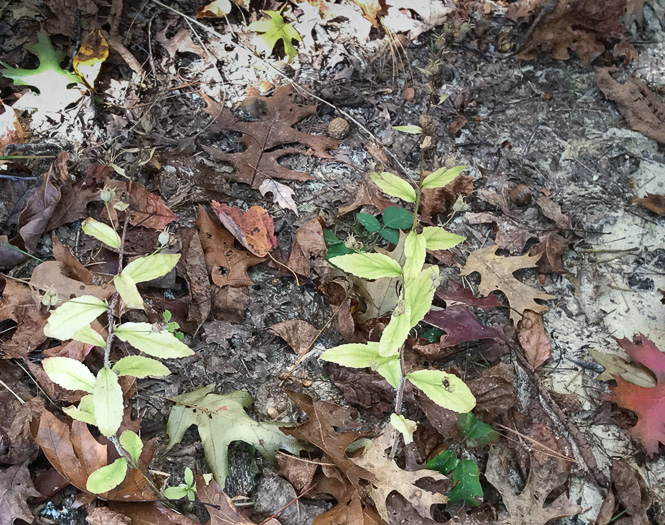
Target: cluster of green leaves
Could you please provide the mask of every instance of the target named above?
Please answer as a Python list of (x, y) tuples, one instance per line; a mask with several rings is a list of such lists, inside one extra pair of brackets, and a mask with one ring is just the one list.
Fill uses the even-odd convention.
[(196, 488), (193, 471), (188, 467), (186, 467), (184, 473), (184, 482), (174, 487), (169, 487), (164, 490), (164, 495), (166, 498), (175, 500), (187, 497), (189, 501), (194, 501), (196, 493)]
[[(140, 355), (125, 356), (113, 363), (109, 357), (112, 338), (117, 338), (147, 355), (160, 359), (182, 358), (194, 354), (175, 334), (178, 325), (163, 329), (144, 322), (128, 322), (116, 324), (109, 303), (91, 295), (85, 295), (65, 302), (52, 312), (44, 329), (46, 336), (61, 340), (74, 340), (104, 348), (105, 352), (104, 366), (95, 374), (84, 364), (69, 357), (53, 357), (42, 360), (44, 370), (53, 382), (66, 389), (87, 392), (77, 407), (67, 407), (62, 410), (72, 418), (96, 426), (103, 435), (114, 440), (122, 422), (124, 403), (119, 377), (130, 376), (138, 378), (167, 376), (171, 371), (157, 359)], [(159, 278), (172, 270), (180, 258), (179, 254), (162, 254), (158, 252), (132, 260), (113, 280), (117, 292), (127, 308), (144, 309), (144, 304), (136, 284)], [(128, 467), (136, 468), (143, 444), (135, 433), (126, 431), (121, 434), (118, 441), (127, 454), (114, 462), (96, 471), (89, 477), (86, 488), (92, 493), (103, 493), (117, 486), (124, 480)], [(83, 224), (83, 231), (111, 247), (119, 248), (122, 242), (116, 231), (109, 226), (89, 218)], [(109, 341), (91, 327), (91, 323), (104, 313), (109, 314)]]
[(254, 22), (249, 26), (249, 30), (261, 33), (261, 37), (270, 51), (272, 50), (281, 39), (289, 63), (297, 55), (297, 51), (293, 45), (292, 41), (302, 41), (301, 37), (295, 28), (286, 22), (279, 12), (267, 10), (263, 13), (269, 18)]
[(464, 237), (449, 232), (440, 227), (423, 227), (421, 233), (417, 232), (418, 220), (417, 209), (423, 189), (444, 187), (460, 174), (465, 166), (459, 166), (448, 170), (442, 168), (428, 175), (416, 188), (396, 175), (387, 172), (370, 174), (372, 181), (385, 193), (415, 205), (412, 215), (411, 229), (406, 238), (404, 248), (405, 261), (403, 265), (386, 255), (378, 253), (350, 253), (334, 257), (331, 262), (342, 270), (364, 279), (399, 278), (402, 282), (401, 292), (398, 305), (393, 312), (389, 323), (383, 331), (380, 341), (363, 344), (346, 344), (328, 350), (321, 355), (321, 359), (354, 368), (369, 367), (381, 374), (396, 390), (405, 379), (419, 389), (434, 402), (445, 408), (461, 413), (469, 412), (475, 405), (475, 398), (463, 381), (456, 376), (439, 370), (416, 370), (403, 376), (400, 361), (400, 353), (409, 333), (425, 316), (432, 306), (435, 291), (439, 283), (439, 271), (437, 265), (425, 265), (426, 251), (448, 249), (464, 241)]
[(180, 327), (179, 323), (175, 322), (176, 321), (171, 321), (172, 313), (168, 310), (163, 311), (163, 318), (166, 325), (166, 329), (175, 336), (178, 340), (182, 341), (184, 338), (184, 332), (179, 331)]
[[(456, 452), (451, 449), (448, 449), (427, 462), (426, 467), (446, 475), (452, 472), (454, 486), (448, 495), (450, 502), (462, 501), (469, 506), (478, 506), (483, 493), (479, 478), (479, 470), (476, 464), (468, 459), (458, 459)], [(466, 447), (471, 448), (482, 447), (498, 439), (498, 434), (488, 425), (480, 421), (471, 413), (459, 415), (457, 425)]]

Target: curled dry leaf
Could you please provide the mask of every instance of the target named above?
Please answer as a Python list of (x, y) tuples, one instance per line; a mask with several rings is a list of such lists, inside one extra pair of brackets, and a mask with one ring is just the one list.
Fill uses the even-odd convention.
[(263, 259), (245, 251), (239, 250), (234, 247), (234, 238), (231, 233), (214, 222), (203, 207), (199, 205), (199, 216), (197, 222), (199, 229), (199, 239), (205, 255), (205, 260), (213, 282), (220, 287), (228, 286), (235, 287), (251, 286), (253, 282), (247, 274), (247, 268), (260, 263)]
[(295, 320), (290, 320), (279, 323), (270, 327), (269, 331), (285, 340), (287, 343), (296, 354), (303, 355), (308, 351), (311, 345), (319, 333), (319, 331), (307, 321), (297, 319)]
[(316, 217), (311, 219), (298, 228), (295, 235), (295, 240), (291, 248), (288, 262), (288, 266), (293, 272), (306, 277), (310, 277), (310, 270), (318, 266), (324, 265), (329, 269), (329, 265), (324, 260), (327, 249), (323, 239), (322, 222), (322, 218)]
[(449, 211), (460, 195), (469, 195), (473, 193), (473, 177), (465, 175), (460, 175), (444, 187), (423, 189), (422, 193), (419, 212), (422, 220), (431, 224), (431, 216)]
[[(115, 501), (109, 501), (109, 509), (129, 518), (131, 524), (142, 525), (200, 525), (199, 522), (191, 519), (166, 507), (161, 502), (131, 503)], [(111, 525), (103, 521), (102, 525)]]
[(267, 192), (272, 194), (275, 202), (277, 204), (283, 209), (291, 209), (297, 217), (299, 215), (297, 206), (294, 200), (293, 201), (294, 190), (289, 187), (270, 178), (266, 178), (258, 188), (262, 196), (265, 196)]
[(563, 264), (562, 258), (565, 251), (568, 247), (568, 241), (557, 233), (551, 232), (541, 238), (540, 242), (528, 251), (531, 256), (541, 255), (537, 262), (537, 268), (540, 273), (553, 273), (564, 274), (569, 273), (566, 269)]
[(180, 229), (177, 234), (181, 245), (181, 256), (177, 265), (178, 274), (184, 277), (187, 282), (188, 292), (188, 305), (187, 322), (195, 324), (197, 329), (207, 320), (212, 308), (212, 292), (209, 280), (205, 255), (200, 240), (200, 235), (193, 229)]
[(344, 215), (364, 205), (370, 205), (376, 207), (382, 213), (386, 208), (395, 205), (389, 201), (377, 186), (366, 177), (360, 181), (359, 185), (347, 186), (347, 191), (352, 195), (351, 199), (338, 208), (338, 215)]
[(273, 220), (265, 209), (259, 206), (253, 206), (243, 213), (238, 207), (230, 207), (225, 204), (212, 201), (213, 210), (222, 223), (241, 244), (257, 257), (265, 257), (276, 245)]
[(536, 368), (545, 362), (551, 356), (552, 350), (551, 344), (545, 331), (541, 314), (526, 310), (517, 328), (518, 337), (521, 345), (524, 350), (526, 358), (531, 365)]
[(108, 209), (113, 216), (113, 220), (117, 223), (117, 214), (113, 205), (118, 202), (128, 202), (129, 206), (127, 210), (130, 216), (130, 223), (135, 226), (140, 226), (157, 230), (162, 230), (177, 218), (175, 214), (169, 209), (160, 197), (149, 192), (142, 184), (130, 181), (108, 180), (107, 185), (116, 191), (116, 196), (109, 204)]

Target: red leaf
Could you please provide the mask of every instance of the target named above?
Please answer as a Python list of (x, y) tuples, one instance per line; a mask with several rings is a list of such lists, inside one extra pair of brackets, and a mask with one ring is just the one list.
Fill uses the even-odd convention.
[(259, 206), (254, 206), (244, 213), (238, 207), (230, 207), (225, 204), (212, 201), (213, 210), (223, 224), (241, 244), (256, 256), (265, 257), (277, 244), (274, 232), (274, 223), (266, 210)]
[(445, 301), (448, 307), (459, 304), (463, 305), (476, 307), (483, 310), (501, 306), (500, 302), (496, 296), (492, 294), (486, 297), (475, 298), (472, 290), (464, 287), (455, 281), (449, 280), (445, 290), (441, 289), (436, 292), (436, 296)]
[(502, 332), (495, 328), (483, 326), (475, 315), (469, 309), (457, 306), (453, 306), (443, 310), (431, 311), (425, 316), (424, 321), (429, 324), (444, 330), (447, 334), (442, 341), (443, 347), (449, 347), (454, 346), (462, 342), (473, 341), (484, 339), (493, 339), (500, 342), (506, 342), (506, 337)]
[(613, 394), (605, 395), (608, 399), (614, 401), (620, 406), (635, 412), (638, 416), (638, 423), (629, 430), (630, 434), (641, 441), (646, 451), (652, 456), (658, 452), (658, 442), (665, 444), (665, 354), (658, 349), (653, 342), (639, 334), (640, 344), (634, 344), (626, 338), (616, 341), (632, 359), (649, 368), (656, 378), (656, 386), (652, 388), (639, 386), (629, 382), (619, 376), (613, 376), (617, 383), (616, 387), (611, 387)]

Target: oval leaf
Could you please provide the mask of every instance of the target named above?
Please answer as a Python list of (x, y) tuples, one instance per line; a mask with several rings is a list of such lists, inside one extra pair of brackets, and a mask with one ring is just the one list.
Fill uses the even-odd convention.
[(422, 128), (418, 126), (414, 125), (407, 125), (403, 126), (393, 126), (393, 129), (402, 132), (412, 134), (421, 134), (422, 132)]
[(424, 236), (416, 234), (413, 230), (408, 235), (405, 242), (405, 252), (406, 260), (404, 266), (404, 279), (406, 284), (417, 277), (421, 271), (424, 264), (427, 252), (426, 251), (426, 241)]
[(394, 174), (387, 172), (374, 172), (370, 174), (371, 180), (384, 192), (389, 195), (403, 200), (407, 202), (416, 202), (416, 193), (413, 187), (406, 181)]
[(384, 224), (387, 228), (404, 229), (408, 229), (412, 227), (413, 221), (413, 214), (404, 208), (393, 206), (389, 206), (383, 212), (383, 220)]
[(402, 434), (404, 440), (405, 446), (413, 442), (413, 434), (417, 428), (417, 424), (414, 420), (406, 419), (403, 415), (399, 415), (392, 413), (390, 419), (390, 424), (398, 431)]
[(139, 283), (153, 280), (163, 276), (170, 272), (176, 265), (180, 258), (180, 254), (168, 254), (156, 253), (151, 255), (137, 258), (129, 263), (122, 271), (120, 275), (126, 275), (135, 283)]
[(140, 323), (130, 322), (119, 325), (114, 332), (119, 339), (130, 344), (139, 350), (147, 354), (160, 358), (178, 358), (190, 356), (194, 354), (192, 350), (179, 340), (171, 333), (167, 331), (154, 332), (152, 324), (147, 323)]
[(73, 334), (72, 338), (73, 340), (93, 345), (104, 348), (106, 346), (106, 342), (102, 336), (102, 335), (95, 331), (90, 325), (86, 325), (75, 333)]
[(405, 302), (410, 308), (411, 313), (410, 328), (414, 327), (421, 321), (422, 321), (431, 308), (435, 292), (439, 284), (439, 270), (437, 266), (433, 266), (421, 271), (415, 279), (405, 285)]
[(143, 448), (143, 443), (141, 439), (135, 432), (131, 431), (123, 431), (119, 438), (119, 441), (122, 447), (128, 452), (131, 457), (134, 464), (138, 464), (139, 459)]
[(455, 246), (465, 241), (466, 237), (449, 232), (442, 228), (436, 227), (424, 227), (422, 234), (426, 240), (426, 245), (428, 250), (446, 250)]
[(81, 390), (92, 393), (94, 389), (96, 380), (92, 372), (82, 363), (74, 359), (65, 357), (51, 357), (43, 360), (42, 365), (47, 375), (53, 382), (66, 389), (71, 390)]
[(377, 232), (381, 230), (381, 225), (379, 221), (374, 216), (364, 213), (358, 213), (357, 217), (356, 217), (359, 223), (364, 226), (367, 231), (372, 232)]
[(169, 369), (163, 364), (157, 360), (141, 356), (127, 356), (116, 362), (112, 369), (120, 376), (128, 375), (139, 378), (144, 378), (149, 376), (158, 377), (163, 377), (170, 374)]
[(340, 365), (352, 368), (363, 368), (370, 367), (375, 360), (379, 357), (378, 348), (378, 343), (374, 342), (364, 344), (345, 344), (327, 350), (321, 354), (320, 359), (324, 361), (332, 362)]
[(86, 485), (86, 489), (90, 492), (96, 494), (102, 494), (108, 492), (119, 485), (124, 481), (127, 471), (127, 462), (125, 458), (119, 458), (111, 464), (101, 468), (92, 473), (88, 478)]
[(407, 374), (407, 378), (413, 385), (422, 390), (424, 394), (441, 407), (460, 413), (465, 413), (471, 411), (475, 406), (476, 402), (475, 398), (467, 386), (461, 379), (454, 375), (437, 370), (419, 370)]
[(118, 376), (109, 368), (104, 367), (99, 370), (93, 394), (94, 415), (99, 429), (103, 435), (108, 437), (114, 435), (120, 426), (122, 419), (124, 406), (123, 401), (122, 390), (118, 382)]
[(388, 357), (399, 354), (399, 351), (408, 336), (411, 326), (410, 327), (411, 312), (409, 307), (405, 305), (401, 308), (400, 305), (394, 310), (390, 321), (384, 330), (381, 336), (378, 349), (379, 353), (382, 357)]
[(186, 496), (188, 492), (188, 487), (182, 483), (180, 486), (174, 487), (169, 487), (164, 490), (164, 497), (168, 499), (178, 500)]
[(73, 406), (67, 407), (63, 407), (63, 411), (69, 416), (74, 419), (96, 426), (96, 421), (94, 417), (93, 396), (89, 394), (81, 398), (78, 408)]
[(93, 237), (112, 248), (119, 249), (121, 245), (121, 238), (113, 228), (103, 223), (89, 217), (84, 220), (81, 227), (84, 233)]
[(85, 326), (88, 325), (107, 310), (107, 304), (96, 297), (89, 295), (85, 295), (70, 300), (64, 303), (52, 312), (44, 329), (44, 334), (48, 337), (64, 340), (71, 339), (73, 335)]
[(444, 187), (455, 179), (467, 166), (457, 166), (450, 169), (443, 167), (433, 172), (424, 179), (421, 186), (423, 189)]
[(388, 256), (377, 253), (355, 253), (355, 254), (341, 255), (332, 259), (333, 264), (344, 271), (365, 279), (376, 279), (386, 277), (397, 277), (401, 275), (402, 269), (398, 262)]
[(129, 275), (125, 275), (123, 271), (120, 275), (116, 275), (113, 280), (115, 287), (126, 306), (131, 309), (144, 309), (144, 302), (136, 286), (136, 284)]
[(397, 389), (402, 378), (401, 366), (399, 356), (395, 356), (383, 358), (381, 357), (377, 359), (377, 363), (372, 368), (383, 377), (393, 388)]

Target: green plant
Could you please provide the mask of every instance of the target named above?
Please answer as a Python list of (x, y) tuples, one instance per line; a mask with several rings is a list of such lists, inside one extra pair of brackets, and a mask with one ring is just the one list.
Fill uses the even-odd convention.
[[(83, 231), (110, 247), (119, 250), (119, 273), (112, 279), (116, 290), (107, 301), (91, 295), (84, 295), (64, 302), (52, 312), (44, 329), (46, 336), (61, 340), (75, 340), (104, 348), (104, 362), (96, 375), (84, 364), (69, 357), (53, 357), (42, 360), (43, 368), (53, 382), (68, 390), (81, 390), (87, 392), (77, 407), (66, 407), (62, 410), (71, 417), (94, 426), (113, 443), (121, 457), (111, 464), (98, 469), (88, 477), (86, 489), (97, 494), (107, 492), (122, 483), (129, 468), (138, 469), (143, 444), (138, 435), (130, 431), (117, 435), (123, 417), (124, 405), (119, 376), (132, 376), (136, 378), (168, 376), (171, 371), (157, 359), (140, 355), (129, 355), (112, 362), (111, 351), (116, 338), (127, 343), (147, 355), (161, 359), (181, 358), (193, 355), (193, 351), (176, 336), (177, 322), (165, 328), (142, 322), (120, 322), (119, 316), (121, 299), (125, 309), (143, 309), (145, 305), (136, 284), (159, 278), (173, 269), (181, 256), (176, 254), (153, 253), (133, 260), (123, 268), (123, 240), (114, 228), (88, 217), (82, 224)], [(102, 314), (106, 314), (108, 322), (108, 335), (106, 339), (90, 325)], [(158, 493), (158, 489), (151, 483), (151, 488)], [(170, 312), (164, 316), (170, 318)]]
[(382, 218), (383, 226), (375, 216), (364, 213), (359, 213), (356, 217), (358, 221), (368, 232), (377, 233), (386, 240), (393, 244), (398, 244), (399, 240), (399, 230), (407, 230), (413, 226), (413, 215), (402, 207), (389, 207), (384, 210)]
[[(483, 493), (479, 478), (479, 470), (476, 464), (468, 459), (458, 459), (457, 453), (450, 447), (427, 462), (426, 467), (446, 475), (452, 472), (454, 485), (448, 496), (450, 502), (463, 501), (469, 506), (476, 506), (480, 504), (479, 498), (483, 497)], [(463, 439), (463, 444), (468, 448), (475, 448), (484, 446), (498, 439), (498, 434), (488, 425), (479, 421), (472, 413), (459, 415), (457, 426)]]
[(279, 40), (282, 40), (285, 52), (287, 54), (289, 63), (297, 55), (297, 51), (292, 44), (292, 40), (301, 41), (301, 37), (295, 28), (286, 22), (279, 12), (271, 11), (267, 10), (263, 12), (269, 19), (260, 20), (252, 23), (249, 27), (249, 30), (261, 33), (261, 37), (271, 52)]
[(184, 473), (184, 482), (175, 487), (169, 487), (165, 489), (164, 494), (166, 498), (175, 500), (180, 499), (186, 496), (189, 501), (194, 501), (196, 493), (196, 489), (193, 472), (189, 467), (186, 467)]
[(184, 338), (184, 332), (179, 331), (180, 327), (179, 323), (175, 322), (176, 321), (171, 321), (172, 314), (169, 310), (165, 310), (162, 315), (163, 319), (166, 324), (166, 329), (175, 336), (178, 340), (182, 341)]
[[(405, 374), (403, 368), (403, 347), (410, 330), (420, 323), (432, 306), (435, 291), (439, 283), (439, 271), (437, 266), (425, 264), (427, 250), (437, 250), (448, 249), (464, 241), (464, 237), (449, 232), (439, 227), (420, 226), (418, 215), (418, 209), (423, 189), (443, 187), (456, 178), (466, 167), (459, 166), (449, 169), (441, 168), (425, 177), (422, 168), (420, 180), (416, 187), (392, 173), (371, 173), (371, 180), (385, 193), (414, 205), (411, 214), (411, 227), (404, 244), (405, 259), (403, 264), (383, 254), (363, 252), (349, 253), (334, 257), (330, 263), (345, 271), (363, 279), (398, 278), (402, 285), (398, 303), (379, 341), (365, 344), (346, 344), (328, 350), (321, 355), (322, 360), (354, 368), (370, 367), (383, 376), (396, 391), (395, 416), (391, 421), (407, 440), (415, 424), (401, 416), (403, 393), (407, 381), (420, 390), (433, 401), (443, 407), (461, 413), (469, 412), (475, 405), (475, 398), (464, 382), (456, 376), (439, 370), (416, 370)], [(410, 133), (422, 133), (421, 127), (406, 126), (398, 129)], [(426, 147), (426, 136), (422, 148)]]

